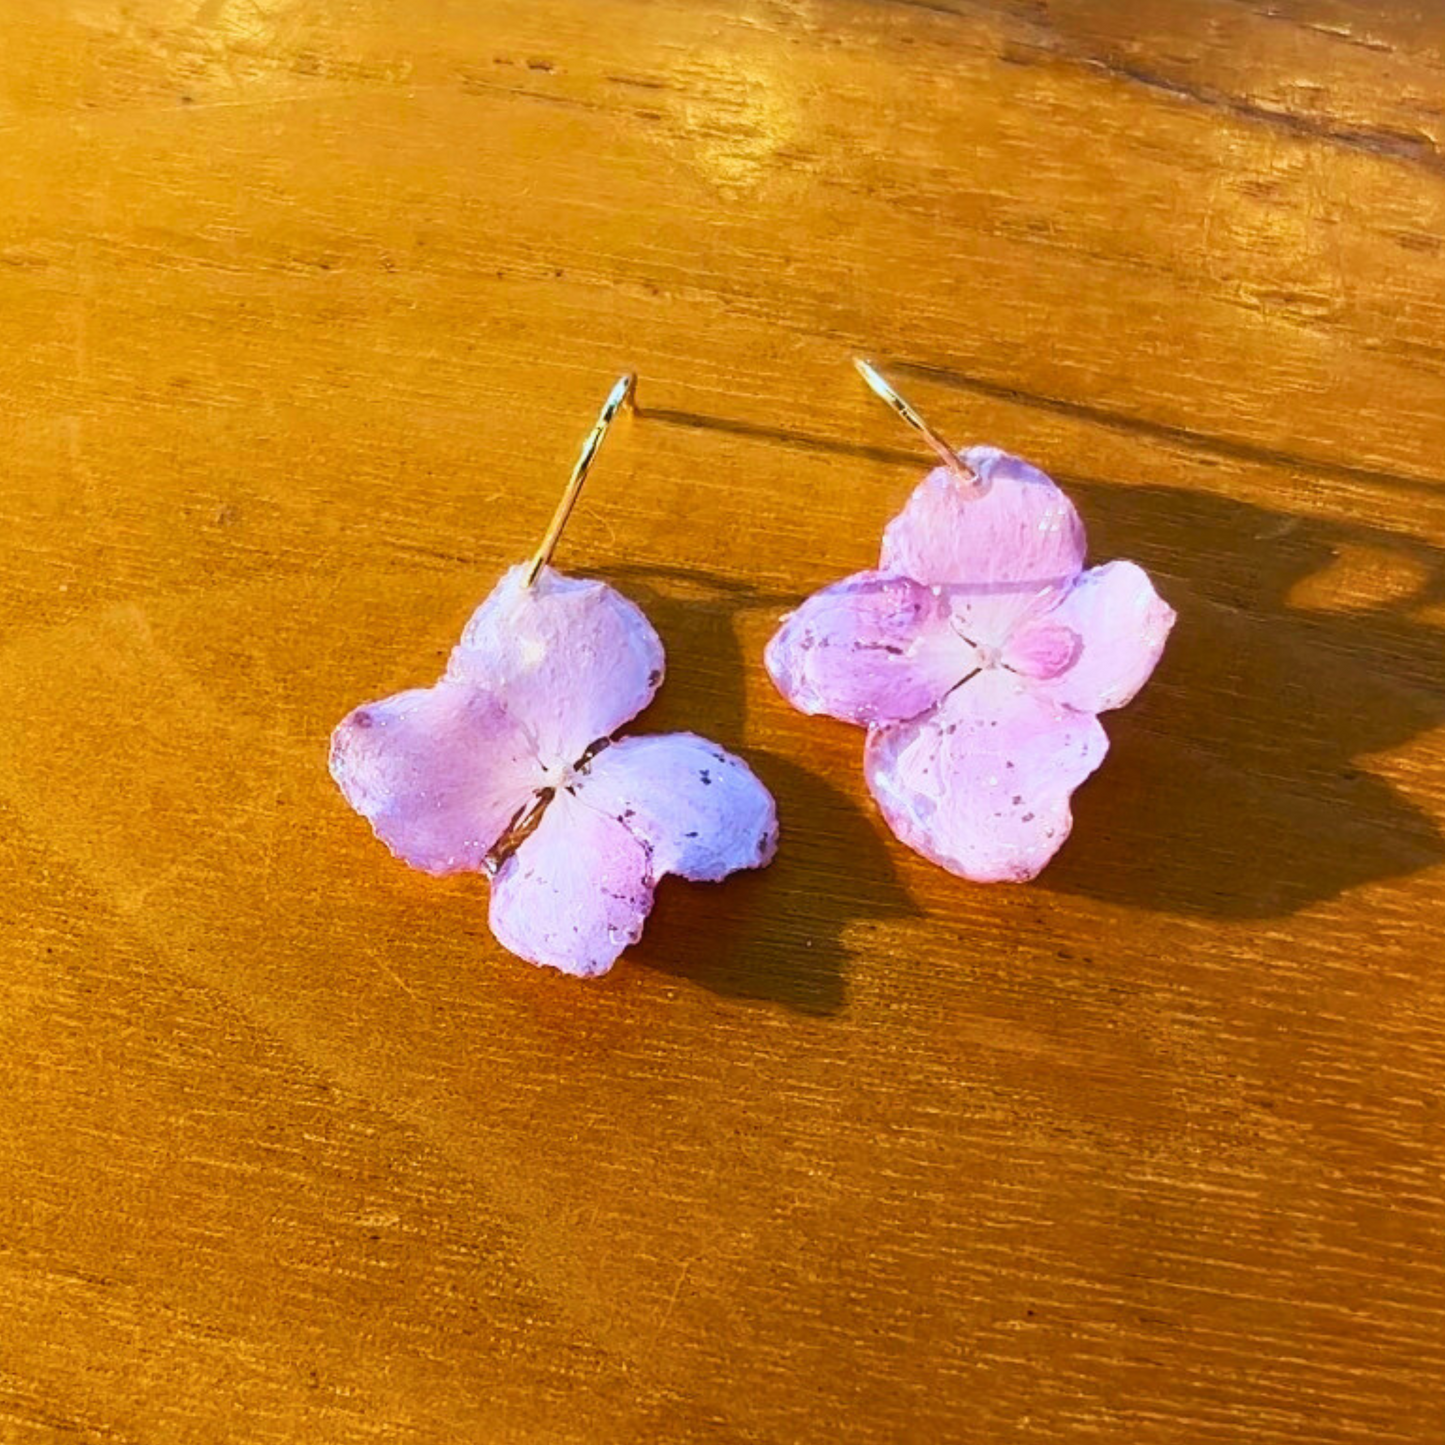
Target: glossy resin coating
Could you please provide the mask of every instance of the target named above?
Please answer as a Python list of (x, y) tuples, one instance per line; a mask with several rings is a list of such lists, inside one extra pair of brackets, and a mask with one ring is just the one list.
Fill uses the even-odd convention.
[(979, 481), (970, 487), (944, 466), (929, 473), (885, 531), (879, 570), (856, 574), (816, 593), (785, 619), (766, 650), (767, 669), (784, 696), (803, 712), (828, 714), (869, 728), (864, 767), (870, 789), (896, 836), (956, 874), (979, 881), (1025, 880), (1036, 876), (1069, 835), (1071, 793), (1101, 762), (1109, 744), (1096, 714), (1129, 702), (1156, 665), (1176, 616), (1140, 568), (1127, 561), (1084, 570), (1085, 534), (1073, 504), (1047, 476), (1027, 463), (991, 447), (976, 447), (962, 454)]
[(777, 846), (774, 800), (743, 761), (703, 738), (687, 733), (613, 739), (613, 734), (648, 704), (662, 681), (665, 658), (660, 640), (641, 610), (604, 582), (570, 578), (545, 567), (530, 588), (518, 566), (507, 573), (471, 619), (439, 682), (354, 709), (333, 732), (330, 768), (345, 797), (400, 860), (429, 873), (483, 871), (492, 876), (491, 927), (499, 942), (523, 958), (581, 976), (601, 975), (641, 933), (657, 881), (667, 873), (707, 882), (770, 861)]

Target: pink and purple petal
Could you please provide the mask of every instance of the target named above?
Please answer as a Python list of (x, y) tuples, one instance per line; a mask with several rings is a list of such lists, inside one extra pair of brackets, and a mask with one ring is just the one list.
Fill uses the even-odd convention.
[[(1085, 572), (1046, 617), (1017, 631), (1004, 654), (1005, 664), (1038, 680), (1037, 690), (1044, 696), (1084, 712), (1095, 713), (1125, 705), (1136, 695), (1156, 666), (1177, 614), (1157, 593), (1147, 573), (1132, 562), (1117, 561)], [(1067, 666), (1047, 670), (1039, 667), (1040, 654), (1050, 650), (1050, 639), (1062, 634), (1076, 640), (1076, 649)]]
[(535, 831), (502, 863), (493, 880), (489, 919), (492, 932), (503, 946), (528, 961), (584, 978), (606, 973), (625, 948), (639, 939), (652, 904), (652, 874), (647, 849), (622, 823), (563, 789), (552, 799)]
[(396, 857), (418, 869), (437, 875), (483, 869), (487, 854), (543, 781), (542, 770), (522, 730), (497, 698), (482, 688), (444, 681), (432, 688), (411, 690), (353, 710), (331, 735), (330, 770), (344, 795)]
[(671, 873), (696, 881), (719, 881), (735, 870), (765, 866), (774, 857), (779, 829), (773, 797), (744, 762), (709, 740), (688, 733), (623, 738), (597, 754), (576, 784), (578, 800), (622, 822), (648, 849), (653, 879)]
[(994, 448), (979, 446), (962, 454), (979, 479), (975, 487), (965, 484), (946, 468), (936, 468), (919, 484), (902, 511), (885, 529), (880, 562), (881, 571), (901, 573), (925, 584), (964, 584), (979, 596), (1027, 597), (1045, 587), (1071, 581), (1082, 568), (1085, 552), (1085, 531), (1071, 501), (1044, 473), (1020, 459)]
[(786, 618), (767, 646), (764, 664), (778, 689), (798, 710), (864, 725), (909, 719), (926, 710), (978, 665), (973, 649), (950, 627), (949, 605), (932, 589), (904, 576), (867, 572), (850, 577), (814, 593)]
[(575, 765), (592, 743), (609, 736), (649, 704), (664, 676), (663, 644), (640, 608), (600, 580), (571, 578), (545, 567), (531, 588), (526, 587), (524, 567), (512, 567), (471, 618), (448, 664), (448, 677), (481, 681), (506, 698), (509, 710), (528, 731), (545, 769)]
[(952, 872), (979, 882), (1024, 881), (1037, 875), (1067, 838), (1071, 825), (1069, 799), (1074, 789), (1096, 769), (1107, 751), (1107, 739), (1097, 719), (1041, 698), (1019, 676), (995, 667), (966, 682), (923, 719), (870, 731), (865, 760), (867, 782), (889, 825), (901, 841)]

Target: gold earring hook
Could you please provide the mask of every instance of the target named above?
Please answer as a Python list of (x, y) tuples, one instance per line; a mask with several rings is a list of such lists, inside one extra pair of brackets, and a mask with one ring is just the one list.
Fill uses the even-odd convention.
[(630, 403), (635, 407), (636, 374), (630, 372), (623, 375), (614, 385), (605, 402), (591, 431), (585, 440), (561, 499), (552, 517), (542, 541), (530, 562), (525, 579), (526, 587), (533, 586), (542, 569), (549, 564), (565, 526), (609, 427), (624, 405)]
[(939, 434), (927, 424), (917, 412), (868, 361), (862, 358), (854, 358), (854, 365), (869, 388), (908, 424), (918, 432), (959, 480), (972, 487), (977, 481), (977, 475)]

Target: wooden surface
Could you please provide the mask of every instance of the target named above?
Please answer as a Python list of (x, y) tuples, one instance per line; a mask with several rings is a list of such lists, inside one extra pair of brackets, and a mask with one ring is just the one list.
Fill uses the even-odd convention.
[[(0, 1029), (0, 1440), (113, 1445), (231, 1442), (1118, 1442), (1122, 1445), (1437, 1445), (1445, 1436), (1445, 249), (1445, 11), (1319, 0), (0, 0)], [(593, 987), (519, 965), (489, 939), (481, 880), (435, 881), (396, 866), (339, 799), (324, 770), (327, 731), (354, 702), (431, 678), (471, 606), (538, 538), (594, 409), (624, 365), (640, 370), (645, 413), (609, 446), (563, 543), (561, 565), (607, 577), (647, 606), (669, 649), (670, 677), (648, 725), (700, 727), (746, 755), (778, 795), (785, 839), (775, 867), (714, 889), (666, 884), (644, 944)], [(776, 615), (824, 581), (864, 566), (927, 457), (851, 373), (857, 351), (874, 355), (947, 436), (1003, 443), (1056, 473), (1081, 503), (1096, 555), (1143, 561), (1182, 619), (1162, 667), (1079, 800), (1077, 838), (1034, 887), (970, 887), (895, 844), (866, 798), (856, 731), (789, 712), (759, 666)]]

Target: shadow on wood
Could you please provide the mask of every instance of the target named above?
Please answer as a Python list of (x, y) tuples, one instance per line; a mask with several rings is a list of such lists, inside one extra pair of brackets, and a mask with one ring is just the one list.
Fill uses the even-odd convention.
[(700, 887), (664, 881), (642, 942), (628, 955), (634, 962), (688, 979), (721, 995), (769, 1000), (808, 1014), (831, 1014), (845, 999), (849, 929), (858, 922), (918, 914), (897, 879), (885, 829), (824, 778), (796, 762), (743, 747), (747, 671), (762, 662), (741, 654), (734, 614), (753, 607), (781, 610), (796, 599), (766, 595), (746, 584), (710, 574), (621, 563), (594, 568), (643, 606), (669, 648), (669, 677), (658, 702), (639, 723), (638, 730), (696, 729), (745, 756), (777, 798), (782, 834), (778, 856), (766, 871), (736, 875), (719, 886)]
[[(1286, 914), (1370, 881), (1423, 870), (1445, 859), (1445, 844), (1430, 818), (1397, 790), (1361, 767), (1361, 758), (1391, 752), (1445, 720), (1445, 634), (1412, 614), (1445, 593), (1445, 553), (1413, 537), (1388, 530), (1280, 513), (1218, 496), (1153, 487), (1120, 487), (1068, 480), (1088, 522), (1094, 558), (1128, 556), (1145, 562), (1179, 612), (1179, 623), (1153, 680), (1131, 707), (1104, 718), (1113, 746), (1104, 767), (1076, 796), (1076, 836), (1043, 878), (1048, 887), (1148, 908), (1238, 919)], [(1391, 595), (1366, 605), (1342, 593), (1312, 607), (1295, 600), (1349, 552), (1368, 552)]]

